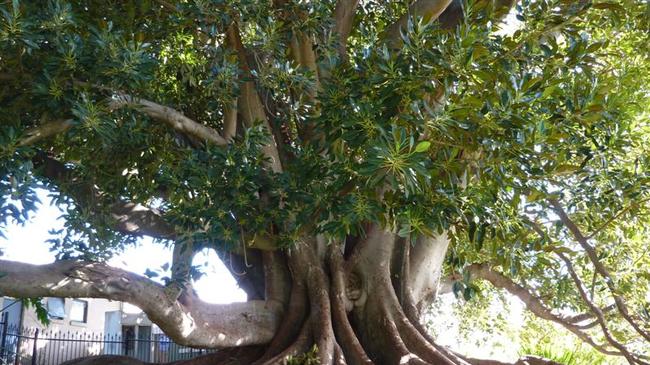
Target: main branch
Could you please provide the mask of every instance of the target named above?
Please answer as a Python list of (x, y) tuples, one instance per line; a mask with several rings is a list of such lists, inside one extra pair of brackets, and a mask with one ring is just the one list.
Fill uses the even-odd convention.
[(72, 120), (66, 119), (61, 119), (44, 123), (25, 132), (25, 136), (17, 143), (22, 147), (32, 145), (42, 140), (65, 132), (72, 128), (74, 124)]
[(282, 172), (283, 170), (277, 143), (280, 143), (273, 136), (273, 130), (267, 116), (262, 102), (255, 84), (252, 80), (252, 74), (247, 61), (247, 53), (242, 41), (238, 26), (236, 22), (232, 22), (228, 27), (225, 34), (226, 38), (226, 46), (236, 54), (242, 74), (241, 75), (241, 94), (238, 100), (238, 109), (246, 126), (251, 126), (257, 122), (262, 122), (269, 133), (272, 137), (271, 142), (263, 147), (262, 150), (265, 156), (270, 159), (270, 166), (273, 172), (278, 173)]
[(59, 161), (42, 154), (37, 154), (33, 160), (35, 166), (41, 176), (60, 186), (72, 186), (73, 188), (65, 189), (67, 194), (74, 199), (76, 204), (98, 215), (106, 211), (114, 223), (113, 229), (126, 234), (135, 235), (147, 235), (155, 238), (170, 239), (174, 238), (176, 234), (173, 227), (167, 223), (156, 209), (149, 208), (137, 203), (119, 200), (115, 201), (107, 207), (100, 203), (105, 201), (100, 190), (96, 186), (82, 181), (75, 176), (72, 170)]
[(348, 38), (352, 30), (354, 17), (359, 1), (357, 0), (338, 0), (334, 12), (334, 30), (338, 37), (338, 48), (339, 56), (342, 61), (346, 62), (348, 58), (347, 53), (347, 46)]
[(163, 122), (182, 133), (208, 141), (217, 145), (223, 146), (228, 144), (227, 139), (223, 137), (215, 130), (207, 126), (197, 122), (189, 118), (180, 112), (174, 109), (145, 99), (139, 98), (124, 94), (117, 94), (111, 101), (109, 105), (111, 110), (129, 106), (136, 108), (152, 118)]

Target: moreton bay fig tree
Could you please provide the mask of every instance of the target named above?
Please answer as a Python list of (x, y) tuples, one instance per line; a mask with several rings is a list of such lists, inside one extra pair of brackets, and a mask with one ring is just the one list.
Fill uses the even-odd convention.
[[(46, 266), (0, 260), (0, 294), (23, 298), (56, 297), (97, 297), (134, 303), (179, 344), (222, 350), (184, 364), (276, 364), (299, 361), (306, 352), (319, 364), (504, 364), (470, 357), (436, 344), (419, 319), (444, 288), (450, 288), (470, 305), (483, 287), (496, 287), (519, 297), (533, 314), (562, 326), (600, 352), (633, 364), (650, 364), (648, 217), (650, 213), (649, 30), (650, 8), (647, 1), (565, 0), (425, 0), (388, 2), (372, 0), (215, 0), (59, 1), (13, 0), (0, 3), (0, 220), (23, 222), (37, 209), (36, 188), (46, 188), (64, 211), (65, 228), (50, 239), (58, 260)], [(203, 303), (192, 288), (194, 254), (207, 248), (218, 252), (248, 297), (248, 302), (223, 305)], [(161, 282), (108, 266), (105, 261), (143, 235), (174, 248), (170, 276)], [(550, 360), (524, 355), (516, 364), (551, 364)], [(131, 363), (125, 359), (101, 357), (83, 363)]]

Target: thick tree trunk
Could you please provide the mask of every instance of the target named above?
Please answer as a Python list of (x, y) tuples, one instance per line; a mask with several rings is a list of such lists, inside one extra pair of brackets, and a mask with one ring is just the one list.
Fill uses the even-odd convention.
[[(212, 306), (200, 303), (193, 293), (184, 293), (176, 299), (167, 297), (164, 288), (157, 284), (145, 283), (143, 278), (98, 264), (85, 264), (66, 262), (36, 267), (32, 265), (1, 262), (0, 292), (16, 296), (83, 296), (106, 297), (129, 301), (141, 306), (175, 341), (192, 346), (222, 348), (218, 353), (173, 364), (178, 365), (226, 364), (282, 364), (316, 347), (319, 364), (502, 364), (463, 358), (436, 344), (429, 338), (418, 321), (420, 309), (426, 307), (435, 297), (443, 261), (448, 245), (446, 235), (427, 239), (419, 239), (413, 244), (378, 226), (368, 228), (365, 238), (348, 240), (347, 247), (337, 243), (327, 243), (320, 237), (307, 237), (286, 253), (264, 252), (256, 263), (263, 266), (263, 283), (254, 283), (256, 276), (245, 278), (254, 298), (258, 298), (263, 287), (265, 299), (239, 304), (233, 307)], [(122, 357), (101, 356), (71, 361), (66, 365), (91, 365), (106, 364), (143, 365), (139, 361)], [(31, 281), (18, 284), (15, 278), (27, 269), (31, 271)], [(182, 320), (193, 318), (191, 327)]]

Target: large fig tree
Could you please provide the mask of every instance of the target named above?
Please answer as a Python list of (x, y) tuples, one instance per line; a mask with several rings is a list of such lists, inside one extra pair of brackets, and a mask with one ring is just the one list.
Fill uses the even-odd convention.
[[(305, 1), (190, 0), (166, 1), (12, 0), (0, 4), (0, 216), (3, 222), (26, 220), (36, 209), (36, 188), (46, 187), (65, 211), (65, 228), (51, 239), (57, 262), (38, 266), (0, 259), (0, 294), (18, 297), (98, 297), (135, 303), (173, 339), (185, 345), (223, 349), (198, 363), (278, 364), (309, 352), (322, 364), (501, 364), (467, 357), (436, 344), (420, 323), (421, 313), (447, 288), (468, 299), (480, 294), (481, 280), (520, 297), (532, 313), (562, 326), (599, 351), (634, 364), (648, 364), (650, 256), (647, 251), (650, 167), (648, 1), (527, 0)], [(216, 249), (248, 296), (248, 302), (223, 305), (203, 303), (192, 289), (193, 255), (204, 249)], [(105, 260), (143, 235), (174, 247), (171, 274), (164, 284), (106, 265)], [(523, 357), (518, 364), (550, 363), (542, 358)]]

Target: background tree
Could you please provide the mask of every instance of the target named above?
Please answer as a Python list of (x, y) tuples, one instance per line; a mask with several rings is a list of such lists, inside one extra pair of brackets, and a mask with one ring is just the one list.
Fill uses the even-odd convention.
[[(173, 339), (184, 345), (225, 349), (205, 362), (273, 364), (314, 349), (321, 364), (497, 364), (465, 357), (436, 344), (419, 323), (420, 314), (436, 297), (440, 282), (469, 300), (487, 283), (520, 297), (534, 315), (560, 324), (602, 353), (622, 357), (632, 364), (648, 364), (648, 356), (648, 177), (648, 4), (644, 1), (486, 1), (417, 0), (413, 2), (307, 1), (25, 1), (13, 0), (0, 6), (1, 197), (1, 218), (23, 222), (36, 207), (35, 187), (46, 186), (65, 209), (66, 227), (51, 239), (58, 261), (42, 267), (0, 260), (0, 293), (20, 297), (101, 297), (135, 303)], [(201, 302), (191, 288), (192, 256), (206, 247), (221, 253), (249, 298), (249, 302), (214, 306)], [(172, 274), (165, 285), (108, 266), (102, 262), (143, 234), (174, 247)], [(512, 35), (499, 33), (504, 15), (513, 12), (522, 23)], [(518, 363), (549, 363), (544, 359), (528, 357)]]

